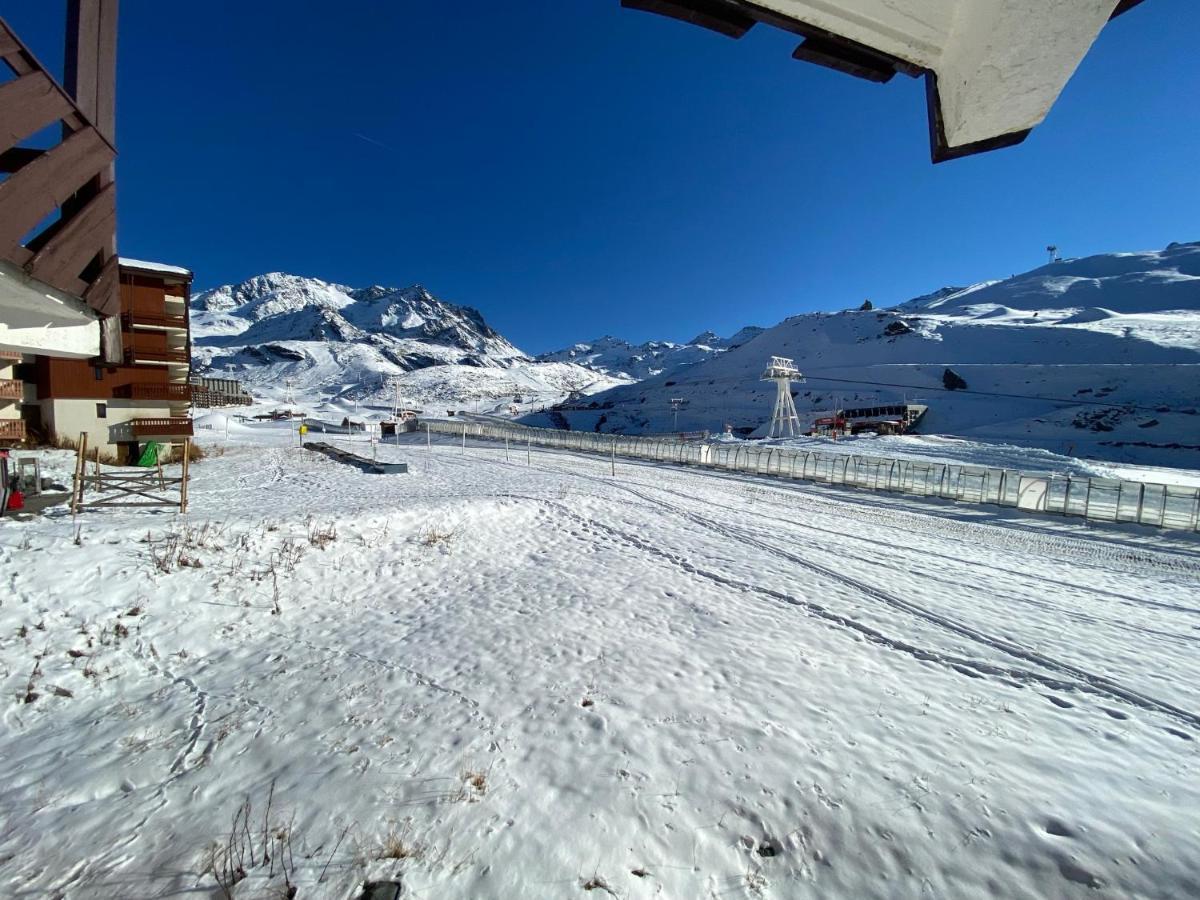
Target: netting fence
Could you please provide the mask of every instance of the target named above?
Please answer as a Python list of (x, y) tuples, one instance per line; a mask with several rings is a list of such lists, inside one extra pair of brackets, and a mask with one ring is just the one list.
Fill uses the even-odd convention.
[(741, 442), (715, 443), (546, 429), (519, 425), (431, 420), (421, 423), (434, 433), (491, 440), (506, 440), (544, 447), (711, 468), (981, 504), (994, 504), (1035, 512), (1085, 518), (1092, 521), (1137, 523), (1175, 530), (1200, 531), (1200, 488), (1095, 477), (1081, 477), (948, 463), (822, 452)]

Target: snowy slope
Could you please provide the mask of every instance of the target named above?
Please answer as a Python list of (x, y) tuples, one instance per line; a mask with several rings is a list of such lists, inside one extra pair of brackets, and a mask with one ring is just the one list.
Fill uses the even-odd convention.
[[(7, 589), (0, 610), (0, 895), (26, 898), (282, 897), (290, 880), (301, 900), (349, 900), (369, 877), (401, 879), (405, 898), (500, 900), (554, 898), (832, 900), (1198, 897), (1200, 856), (1198, 546), (1193, 537), (1024, 516), (1017, 512), (627, 463), (545, 452), (506, 462), (503, 445), (425, 444), (418, 434), (373, 449), (411, 464), (408, 475), (372, 476), (293, 446), (291, 427), (233, 425), (227, 445), (222, 430), (196, 432), (218, 455), (194, 466), (188, 517), (134, 509), (0, 521), (0, 565)], [(243, 848), (246, 877), (223, 894), (216, 877), (231, 846)], [(45, 469), (66, 478), (74, 460), (54, 450)]]
[(570, 364), (538, 362), (529, 357), (489, 326), (478, 311), (439, 300), (420, 285), (401, 289), (376, 286), (357, 289), (299, 276), (271, 273), (196, 294), (192, 301), (193, 360), (198, 371), (240, 378), (254, 395), (277, 400), (285, 396), (288, 381), (296, 397), (307, 403), (336, 397), (391, 403), (390, 379), (399, 378), (406, 403), (460, 406), (480, 400), (500, 409), (520, 395), (526, 408), (534, 409), (577, 392), (588, 392), (620, 384), (619, 380)]
[(682, 344), (668, 341), (649, 341), (638, 345), (610, 336), (576, 344), (568, 348), (540, 355), (539, 361), (568, 362), (583, 366), (597, 372), (626, 380), (637, 381), (709, 359), (718, 354), (748, 341), (765, 330), (756, 326), (747, 326), (729, 338), (721, 338), (709, 330)]
[[(679, 428), (720, 430), (725, 422), (752, 432), (769, 418), (775, 387), (757, 380), (770, 355), (792, 356), (809, 380), (795, 389), (802, 420), (828, 408), (905, 400), (926, 403), (931, 407), (920, 429), (928, 433), (1029, 446), (1110, 460), (1196, 467), (1200, 461), (1200, 243), (1174, 244), (1160, 252), (1109, 254), (1056, 263), (1014, 277), (962, 289), (950, 288), (888, 310), (809, 314), (790, 318), (737, 348), (683, 370), (663, 374), (589, 398), (598, 409), (566, 413), (573, 427), (591, 430), (603, 415), (602, 430), (665, 431), (672, 427), (671, 396), (691, 401), (679, 415)], [(946, 367), (960, 375), (975, 394), (942, 390)]]

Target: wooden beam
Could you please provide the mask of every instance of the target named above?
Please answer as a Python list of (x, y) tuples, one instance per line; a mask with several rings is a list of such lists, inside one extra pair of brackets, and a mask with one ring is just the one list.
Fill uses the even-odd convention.
[(27, 232), (79, 190), (86, 183), (107, 167), (113, 158), (113, 150), (95, 129), (87, 128), (66, 138), (62, 143), (0, 183), (0, 258), (7, 258), (10, 251), (16, 247)]
[(99, 26), (97, 64), (98, 71), (97, 86), (96, 117), (93, 121), (98, 129), (110, 142), (115, 144), (116, 70), (116, 62), (118, 23), (118, 0), (102, 0), (101, 13)]
[(741, 37), (755, 24), (755, 20), (737, 0), (621, 0), (622, 7), (653, 13), (697, 25), (736, 39)]
[(100, 15), (99, 0), (68, 0), (65, 42), (63, 86), (81, 111), (91, 121), (95, 123), (98, 40)]
[(15, 48), (0, 55), (18, 76), (26, 75), (38, 70), (50, 77), (56, 88), (71, 103), (71, 111), (63, 118), (68, 131), (73, 132), (86, 128), (90, 123), (81, 113), (67, 93), (39, 62), (36, 57), (4, 21), (0, 17), (0, 39), (10, 42)]
[(21, 141), (72, 112), (71, 103), (57, 89), (53, 82), (43, 72), (36, 71), (0, 85), (0, 151), (8, 150)]
[[(120, 312), (119, 279), (119, 258), (114, 255), (109, 257), (99, 275), (82, 296), (85, 302), (93, 309), (104, 316), (117, 317)], [(112, 351), (106, 354), (106, 361), (112, 362), (116, 359), (122, 358), (122, 349), (118, 340), (116, 348), (107, 348)], [(120, 332), (119, 325), (115, 332), (119, 338)]]
[(68, 292), (74, 287), (80, 273), (93, 258), (107, 248), (115, 231), (115, 188), (110, 185), (98, 193), (60, 228), (49, 242), (37, 252), (24, 268), (31, 276)]
[(64, 60), (64, 86), (86, 118), (111, 142), (115, 132), (115, 80), (118, 0), (68, 0), (68, 14)]
[(0, 58), (6, 57), (19, 51), (20, 45), (8, 30), (2, 19), (0, 19)]

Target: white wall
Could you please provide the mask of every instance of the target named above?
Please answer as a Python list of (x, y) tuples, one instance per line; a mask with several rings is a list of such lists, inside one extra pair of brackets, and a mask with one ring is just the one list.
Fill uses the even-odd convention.
[[(171, 412), (169, 402), (135, 401), (115, 400), (79, 399), (49, 399), (41, 401), (43, 421), (47, 429), (59, 439), (78, 440), (80, 432), (87, 432), (88, 448), (100, 447), (102, 452), (116, 453), (116, 443), (135, 441), (128, 423), (135, 418), (154, 418), (170, 416)], [(102, 420), (96, 416), (97, 403), (106, 403), (107, 417)], [(169, 439), (154, 439), (165, 443)]]

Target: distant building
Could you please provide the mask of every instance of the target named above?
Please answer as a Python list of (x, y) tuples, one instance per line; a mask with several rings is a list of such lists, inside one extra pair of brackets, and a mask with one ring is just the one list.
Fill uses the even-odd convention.
[(251, 405), (254, 399), (242, 386), (239, 380), (235, 379), (193, 376), (190, 380), (193, 407), (209, 408), (244, 405)]

